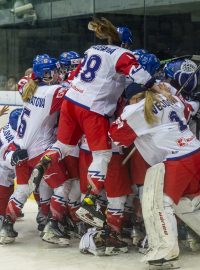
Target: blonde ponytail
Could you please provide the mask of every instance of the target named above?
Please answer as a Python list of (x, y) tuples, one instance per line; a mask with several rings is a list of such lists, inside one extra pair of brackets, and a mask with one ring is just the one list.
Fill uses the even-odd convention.
[(22, 99), (24, 102), (28, 102), (35, 93), (38, 87), (38, 82), (34, 80), (30, 79), (27, 84), (25, 84), (22, 95)]
[(146, 122), (150, 125), (152, 125), (156, 123), (157, 122), (157, 118), (153, 112), (153, 106), (155, 102), (155, 101), (159, 101), (159, 99), (158, 95), (153, 92), (149, 89), (149, 90), (145, 92), (145, 98), (144, 111), (144, 115)]
[(106, 39), (110, 45), (120, 45), (121, 43), (116, 27), (108, 20), (106, 18), (102, 17), (101, 20), (96, 18), (93, 18), (93, 21), (90, 21), (88, 25), (88, 29), (95, 32), (95, 33), (98, 38), (103, 40)]

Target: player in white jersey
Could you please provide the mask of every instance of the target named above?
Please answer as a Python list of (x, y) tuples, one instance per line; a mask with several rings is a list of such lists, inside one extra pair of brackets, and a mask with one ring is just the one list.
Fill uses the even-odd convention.
[[(57, 82), (58, 77), (57, 62), (54, 58), (51, 58), (47, 55), (38, 55), (33, 62), (33, 67), (35, 78), (35, 80), (30, 80), (24, 87), (22, 95), (23, 102), (23, 110), (17, 132), (12, 144), (9, 148), (6, 155), (7, 160), (11, 159), (11, 164), (16, 165), (17, 186), (8, 204), (6, 211), (6, 216), (0, 235), (0, 242), (3, 243), (8, 240), (8, 241), (13, 242), (17, 234), (12, 227), (23, 206), (28, 197), (33, 190), (32, 186), (28, 182), (33, 168), (39, 161), (43, 152), (55, 141), (55, 127), (57, 123), (58, 116), (66, 89), (62, 88)], [(65, 212), (66, 195), (65, 188), (65, 182), (68, 177), (63, 162), (55, 163), (52, 167), (53, 171), (47, 170), (45, 181), (50, 187), (54, 189), (54, 194), (51, 199), (50, 207), (53, 220), (49, 224), (50, 229), (53, 225), (57, 228), (59, 220), (61, 221)], [(26, 149), (28, 156), (25, 161), (21, 162), (22, 158), (17, 160), (16, 155), (17, 151), (11, 151), (16, 149)], [(64, 237), (58, 228), (58, 235), (54, 237), (55, 242), (59, 243), (59, 238), (62, 238), (62, 244), (66, 239), (66, 244), (69, 244), (68, 236)], [(52, 241), (48, 238), (43, 240), (46, 240)]]
[[(85, 56), (79, 68), (79, 72), (72, 82), (70, 88), (65, 96), (65, 100), (62, 106), (57, 138), (57, 142), (53, 145), (47, 154), (52, 160), (62, 158), (67, 155), (71, 149), (75, 146), (83, 134), (85, 134), (90, 148), (93, 154), (93, 160), (88, 170), (88, 178), (92, 189), (91, 194), (87, 196), (87, 200), (84, 200), (81, 208), (83, 213), (91, 214), (89, 209), (93, 208), (93, 212), (96, 213), (94, 204), (96, 197), (102, 189), (107, 170), (107, 166), (111, 158), (111, 143), (108, 137), (109, 122), (108, 117), (112, 116), (116, 109), (117, 101), (124, 90), (125, 86), (125, 80), (127, 75), (137, 82), (147, 86), (152, 86), (156, 88), (154, 84), (154, 80), (148, 72), (142, 68), (130, 51), (120, 47), (121, 41), (116, 28), (107, 20), (104, 18), (100, 20), (95, 19), (88, 25), (89, 29), (95, 32), (98, 38), (108, 40), (108, 45), (98, 45), (90, 47), (85, 53)], [(45, 159), (45, 156), (36, 169), (35, 173), (40, 170)], [(100, 223), (93, 225), (102, 226), (101, 216), (97, 215), (96, 219)]]
[[(184, 100), (183, 101), (187, 103), (187, 107), (189, 124), (190, 128), (197, 137), (199, 139), (200, 132), (199, 127), (199, 117), (194, 117), (197, 113), (198, 112), (200, 107), (200, 103), (198, 88), (198, 73), (193, 75), (193, 76), (188, 83), (182, 90), (181, 95)], [(192, 61), (188, 59), (182, 59), (174, 61), (167, 63), (164, 67), (164, 72), (171, 85), (173, 86), (178, 90), (182, 87), (192, 73), (197, 69), (197, 64)]]
[[(157, 172), (151, 175), (147, 173), (145, 180), (146, 191), (143, 195), (143, 213), (151, 252), (147, 253), (145, 259), (152, 265), (157, 265), (170, 262), (178, 257), (179, 251), (177, 237), (177, 226), (173, 211), (173, 204), (178, 204), (181, 198), (185, 195), (198, 194), (200, 191), (199, 179), (200, 173), (200, 143), (188, 128), (184, 114), (185, 107), (178, 97), (176, 97), (177, 102), (170, 101), (163, 96), (156, 94), (150, 90), (145, 92), (141, 87), (133, 89), (129, 88), (133, 95), (131, 99), (132, 105), (127, 106), (121, 116), (112, 125), (109, 132), (111, 137), (117, 144), (128, 145), (133, 142), (145, 161), (151, 165), (164, 162), (165, 175), (163, 176), (163, 167), (158, 171), (156, 166), (151, 168)], [(154, 221), (151, 221), (150, 214)], [(162, 176), (165, 182), (162, 181)], [(161, 195), (162, 191), (165, 194)]]
[(3, 160), (4, 153), (9, 144), (13, 139), (15, 135), (17, 129), (17, 125), (18, 119), (22, 111), (22, 109), (14, 109), (10, 114), (9, 118), (9, 122), (1, 129), (0, 134), (0, 229), (1, 229), (3, 222), (6, 210), (7, 205), (10, 197), (14, 190), (14, 188), (15, 168), (7, 161)]
[(75, 70), (79, 64), (80, 64), (82, 59), (81, 59), (79, 54), (74, 51), (69, 51), (67, 52), (63, 52), (59, 57), (60, 69), (62, 84), (68, 88), (69, 88), (71, 81), (73, 78), (75, 74)]

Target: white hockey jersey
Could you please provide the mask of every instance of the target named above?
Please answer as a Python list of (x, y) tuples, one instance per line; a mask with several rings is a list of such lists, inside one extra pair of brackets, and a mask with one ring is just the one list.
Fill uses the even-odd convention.
[(126, 76), (130, 75), (136, 82), (145, 84), (152, 76), (140, 66), (135, 57), (130, 51), (113, 45), (97, 45), (91, 47), (85, 52), (85, 56), (78, 74), (72, 81), (70, 89), (66, 94), (66, 98), (79, 105), (87, 109), (98, 113), (104, 115), (112, 116), (116, 108), (116, 105), (118, 100), (125, 88)]
[(117, 119), (112, 125), (110, 129), (110, 135), (113, 140), (119, 144), (125, 145), (127, 146), (133, 142), (147, 163), (151, 165), (161, 162), (167, 159), (177, 159), (191, 153), (200, 148), (200, 143), (189, 129), (184, 116), (184, 110), (185, 108), (182, 102), (176, 97), (177, 102), (173, 103), (166, 99), (164, 96), (160, 95), (160, 101), (154, 103), (153, 110), (158, 122), (151, 126), (146, 121), (144, 117), (144, 99), (138, 103), (126, 107), (120, 118)]
[[(0, 133), (0, 162), (5, 162), (4, 159), (4, 154), (8, 146), (13, 140), (16, 133), (11, 127), (8, 122), (1, 130)], [(11, 166), (8, 161), (8, 165), (9, 167)]]
[(14, 138), (16, 132), (14, 131), (8, 123), (8, 124), (1, 129), (0, 134), (0, 185), (10, 187), (8, 186), (13, 185), (14, 180), (15, 176), (15, 167), (11, 166), (10, 162), (8, 160), (4, 160), (4, 154), (8, 146), (12, 141)]
[(31, 159), (39, 155), (45, 151), (55, 140), (55, 134), (54, 130), (57, 123), (59, 111), (66, 91), (67, 90), (59, 85), (53, 85), (49, 86), (43, 85), (45, 86), (39, 86), (34, 96), (30, 100), (30, 101), (24, 104), (22, 113), (19, 122), (17, 133), (14, 139), (14, 143), (22, 149), (27, 149), (28, 153), (29, 159)]

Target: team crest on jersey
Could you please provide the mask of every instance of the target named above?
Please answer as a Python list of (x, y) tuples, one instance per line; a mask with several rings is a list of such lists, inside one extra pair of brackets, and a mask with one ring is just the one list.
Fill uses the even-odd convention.
[(63, 98), (64, 94), (65, 96), (65, 91), (62, 87), (58, 92), (56, 98)]
[(124, 121), (120, 118), (119, 118), (114, 122), (118, 125), (117, 126), (118, 129), (123, 127), (124, 125)]

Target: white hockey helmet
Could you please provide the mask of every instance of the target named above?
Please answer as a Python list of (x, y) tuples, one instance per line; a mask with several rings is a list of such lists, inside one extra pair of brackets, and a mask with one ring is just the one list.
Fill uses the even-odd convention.
[(95, 228), (90, 228), (82, 237), (80, 241), (79, 248), (80, 252), (86, 254), (90, 253), (96, 256), (100, 256), (105, 255), (105, 240), (101, 237), (103, 232), (104, 231), (99, 231)]

